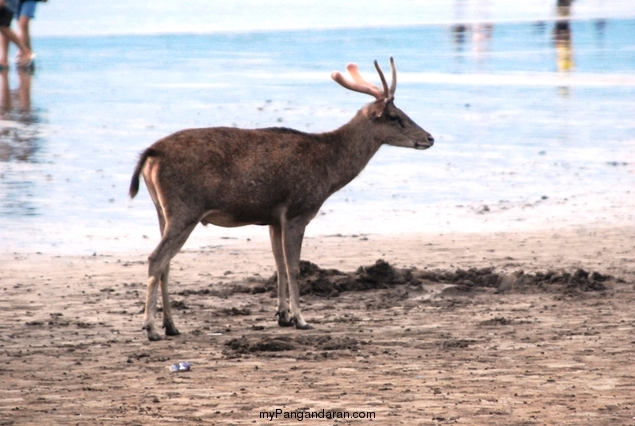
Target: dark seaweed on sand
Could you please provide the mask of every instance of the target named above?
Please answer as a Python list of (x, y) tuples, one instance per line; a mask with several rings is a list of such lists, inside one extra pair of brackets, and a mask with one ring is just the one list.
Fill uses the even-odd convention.
[[(573, 272), (555, 271), (525, 273), (521, 270), (510, 274), (497, 272), (491, 267), (449, 270), (421, 270), (414, 268), (397, 268), (381, 259), (369, 266), (361, 266), (354, 272), (343, 272), (336, 269), (323, 269), (311, 262), (301, 260), (299, 282), (301, 295), (313, 295), (329, 297), (335, 297), (343, 292), (393, 288), (401, 285), (420, 286), (427, 282), (458, 285), (467, 292), (475, 288), (501, 288), (503, 283), (511, 281), (513, 288), (520, 289), (531, 287), (542, 290), (557, 291), (568, 293), (596, 291), (606, 290), (605, 282), (617, 280), (613, 276), (578, 269)], [(277, 292), (277, 278), (275, 274), (259, 287), (258, 292), (267, 291)]]

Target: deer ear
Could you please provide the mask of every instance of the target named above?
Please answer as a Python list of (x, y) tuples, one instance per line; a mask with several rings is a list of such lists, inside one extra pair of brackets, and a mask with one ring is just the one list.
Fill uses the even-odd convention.
[(367, 118), (373, 121), (380, 119), (386, 115), (386, 105), (382, 100), (378, 100), (369, 104), (368, 104), (363, 108), (364, 114)]
[(377, 102), (378, 106), (376, 110), (376, 116), (377, 118), (381, 118), (383, 116), (388, 115), (388, 110), (390, 107), (392, 101), (392, 97), (388, 97), (390, 98), (383, 99), (381, 102)]
[(377, 102), (374, 106), (371, 111), (372, 117), (376, 120), (381, 118), (385, 115), (386, 111), (385, 104), (382, 102)]

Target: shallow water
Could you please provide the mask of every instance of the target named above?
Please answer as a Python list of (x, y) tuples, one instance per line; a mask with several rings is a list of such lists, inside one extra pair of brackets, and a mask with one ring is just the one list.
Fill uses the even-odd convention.
[[(42, 36), (36, 40), (38, 63), (33, 77), (12, 71), (4, 76), (0, 122), (0, 249), (13, 251), (96, 252), (152, 248), (158, 240), (157, 216), (144, 188), (133, 202), (127, 198), (128, 182), (139, 152), (157, 139), (181, 128), (226, 125), (242, 127), (286, 126), (305, 131), (326, 131), (344, 124), (370, 98), (344, 90), (329, 79), (330, 72), (354, 60), (369, 79), (377, 80), (371, 61), (377, 58), (385, 69), (390, 55), (395, 56), (398, 72), (397, 105), (437, 138), (434, 147), (424, 152), (384, 146), (357, 180), (329, 199), (308, 230), (308, 235), (343, 233), (432, 232), (529, 229), (595, 223), (632, 222), (632, 190), (635, 179), (635, 19), (554, 20), (403, 26), (395, 27), (196, 34), (77, 36)], [(266, 237), (267, 230), (255, 227), (228, 230), (211, 227), (196, 230), (187, 247), (220, 244), (219, 236), (243, 238)]]

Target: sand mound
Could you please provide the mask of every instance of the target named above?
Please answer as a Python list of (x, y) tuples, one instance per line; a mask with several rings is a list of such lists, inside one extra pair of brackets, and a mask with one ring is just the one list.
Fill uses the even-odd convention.
[(235, 356), (263, 352), (279, 352), (297, 350), (314, 352), (317, 351), (355, 351), (359, 350), (359, 342), (354, 338), (346, 336), (314, 335), (299, 335), (294, 337), (284, 336), (268, 337), (270, 336), (243, 336), (239, 338), (234, 338), (226, 342), (223, 353), (228, 356)]
[[(320, 296), (335, 297), (343, 292), (393, 288), (400, 285), (421, 286), (427, 282), (453, 284), (456, 292), (468, 292), (476, 288), (494, 288), (500, 291), (546, 291), (570, 293), (606, 290), (606, 282), (619, 280), (612, 276), (578, 269), (572, 272), (560, 271), (550, 271), (526, 274), (521, 270), (511, 273), (497, 273), (493, 267), (449, 270), (421, 270), (414, 268), (397, 268), (381, 259), (369, 266), (360, 266), (355, 272), (343, 272), (336, 269), (323, 269), (313, 263), (306, 261), (301, 261), (299, 281), (301, 295), (311, 294)], [(249, 288), (239, 288), (236, 290), (255, 293), (270, 291), (275, 294), (277, 287), (277, 276), (275, 274), (263, 283)]]

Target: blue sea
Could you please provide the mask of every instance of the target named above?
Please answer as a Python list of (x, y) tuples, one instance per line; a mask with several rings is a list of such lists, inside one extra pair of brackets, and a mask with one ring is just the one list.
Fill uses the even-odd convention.
[[(378, 0), (362, 11), (356, 1), (201, 2), (136, 2), (121, 4), (59, 0), (40, 4), (32, 29), (36, 66), (32, 74), (12, 69), (1, 75), (0, 132), (0, 250), (7, 252), (104, 253), (152, 249), (159, 239), (156, 212), (144, 188), (133, 201), (127, 195), (130, 177), (140, 152), (157, 139), (184, 128), (228, 125), (244, 128), (283, 126), (311, 132), (327, 131), (345, 124), (371, 97), (343, 89), (329, 78), (331, 72), (355, 61), (368, 79), (379, 82), (371, 61), (376, 60), (387, 70), (389, 57), (394, 56), (398, 72), (397, 105), (437, 140), (427, 152), (384, 146), (358, 178), (326, 202), (306, 235), (471, 232), (493, 232), (559, 228), (585, 225), (611, 226), (633, 224), (635, 177), (635, 3), (575, 0), (570, 8), (558, 8), (555, 2), (454, 1), (404, 2), (398, 9)], [(227, 229), (211, 227), (197, 229), (185, 248), (219, 244), (225, 238), (266, 238), (267, 230), (260, 227)]]

